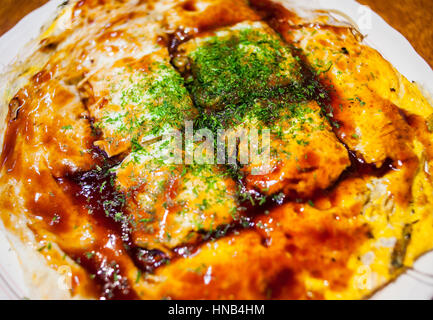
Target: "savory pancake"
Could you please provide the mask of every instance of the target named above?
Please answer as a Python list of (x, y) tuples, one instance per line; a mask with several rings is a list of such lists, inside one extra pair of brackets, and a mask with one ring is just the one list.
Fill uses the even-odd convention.
[(419, 256), (433, 248), (433, 182), (430, 169), (433, 164), (433, 108), (415, 85), (405, 78), (376, 51), (363, 43), (363, 38), (355, 28), (321, 11), (300, 11), (292, 2), (252, 0), (75, 0), (62, 5), (54, 22), (38, 38), (37, 49), (3, 76), (1, 97), (2, 145), (0, 175), (0, 215), (9, 239), (21, 260), (33, 298), (164, 299), (365, 299), (410, 267)]

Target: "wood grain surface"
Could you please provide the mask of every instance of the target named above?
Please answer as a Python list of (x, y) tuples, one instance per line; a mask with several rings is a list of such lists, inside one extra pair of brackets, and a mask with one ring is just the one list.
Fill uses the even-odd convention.
[[(411, 43), (417, 52), (433, 67), (433, 0), (358, 0), (361, 4), (368, 5), (379, 14), (394, 28), (404, 35)], [(0, 0), (0, 35), (7, 31), (17, 23), (21, 18), (47, 1), (48, 0)]]
[(390, 25), (406, 37), (418, 53), (433, 67), (433, 0), (357, 0), (359, 3), (370, 6), (376, 12)]

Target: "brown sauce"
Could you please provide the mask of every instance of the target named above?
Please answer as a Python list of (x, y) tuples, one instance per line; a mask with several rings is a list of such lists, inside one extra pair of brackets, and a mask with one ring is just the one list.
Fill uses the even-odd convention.
[(21, 115), (26, 107), (28, 95), (27, 89), (23, 89), (12, 99), (9, 105), (9, 110), (7, 118), (8, 120), (6, 131), (5, 133), (0, 163), (1, 166), (0, 169), (4, 168), (8, 173), (14, 169), (16, 161), (16, 155), (14, 155), (15, 147), (17, 142), (17, 138), (21, 135), (26, 136), (26, 131), (25, 115)]
[[(115, 174), (108, 171), (113, 164), (107, 163), (106, 167), (87, 172), (66, 177), (67, 182), (73, 189), (72, 193), (76, 202), (82, 207), (92, 212), (92, 216), (103, 229), (108, 231), (110, 235), (117, 238), (122, 244), (124, 250), (122, 254), (129, 256), (136, 266), (145, 273), (153, 273), (155, 269), (162, 265), (166, 264), (169, 259), (165, 254), (158, 250), (148, 250), (141, 248), (135, 246), (131, 239), (131, 226), (128, 220), (122, 218), (126, 217), (125, 204), (125, 195), (117, 191), (114, 185)], [(79, 264), (83, 266), (91, 273), (96, 275), (96, 280), (102, 290), (107, 287), (111, 289), (107, 298), (114, 299), (136, 299), (137, 297), (130, 287), (125, 278), (124, 282), (119, 284), (112, 276), (108, 278), (107, 273), (113, 268), (118, 270), (118, 276), (122, 276), (122, 270), (117, 264), (115, 267), (105, 264), (95, 264), (93, 260), (88, 258), (86, 254), (80, 253), (74, 257), (80, 260)], [(104, 256), (104, 251), (95, 253)], [(111, 261), (117, 261), (114, 256)], [(104, 294), (106, 289), (100, 292)], [(105, 161), (110, 162), (109, 158)]]
[[(67, 185), (75, 203), (91, 213), (99, 228), (103, 229), (105, 234), (98, 235), (98, 238), (111, 238), (113, 242), (116, 242), (122, 245), (120, 253), (125, 255), (130, 248), (131, 240), (130, 242), (129, 227), (125, 221), (119, 221), (115, 214), (122, 213), (124, 204), (124, 196), (116, 191), (113, 183), (114, 175), (105, 168), (66, 177), (63, 181), (60, 181), (60, 185)], [(101, 297), (108, 299), (137, 299), (138, 297), (131, 287), (127, 279), (124, 274), (127, 270), (121, 265), (122, 260), (115, 257), (113, 250), (109, 250), (103, 246), (96, 246), (91, 252), (92, 256), (87, 252), (75, 252), (71, 254), (72, 258), (94, 276), (95, 282), (100, 292)]]

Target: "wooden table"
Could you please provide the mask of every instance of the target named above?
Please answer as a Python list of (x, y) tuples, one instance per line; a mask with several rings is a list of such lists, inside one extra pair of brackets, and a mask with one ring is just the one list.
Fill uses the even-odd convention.
[[(411, 43), (419, 54), (433, 67), (433, 0), (357, 0), (361, 3), (369, 6), (383, 17), (389, 24), (405, 36)], [(1, 0), (0, 13), (0, 35), (9, 29), (25, 15), (39, 6), (48, 1), (46, 0)]]

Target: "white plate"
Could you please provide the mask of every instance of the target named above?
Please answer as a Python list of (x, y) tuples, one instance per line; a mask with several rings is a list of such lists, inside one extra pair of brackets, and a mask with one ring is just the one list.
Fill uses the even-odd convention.
[[(433, 93), (433, 71), (429, 66), (416, 52), (407, 40), (398, 32), (391, 27), (379, 16), (367, 7), (361, 5), (353, 0), (300, 0), (296, 2), (314, 9), (320, 8), (325, 9), (337, 10), (345, 15), (355, 22), (362, 33), (367, 36), (365, 42), (376, 49), (396, 68), (411, 81), (415, 81), (429, 93)], [(65, 0), (51, 0), (44, 6), (34, 11), (23, 19), (12, 29), (0, 38), (0, 73), (5, 66), (13, 62), (20, 51), (29, 41), (37, 37), (43, 24), (52, 18), (58, 7)], [(408, 271), (372, 297), (374, 299), (433, 299), (433, 276), (427, 275), (433, 272), (433, 252), (425, 255), (416, 262), (414, 267), (415, 271)], [(26, 297), (27, 291), (23, 278), (21, 269), (15, 254), (0, 229), (0, 299), (17, 299)], [(286, 0), (291, 3), (297, 0)]]

